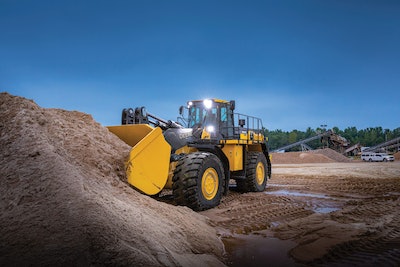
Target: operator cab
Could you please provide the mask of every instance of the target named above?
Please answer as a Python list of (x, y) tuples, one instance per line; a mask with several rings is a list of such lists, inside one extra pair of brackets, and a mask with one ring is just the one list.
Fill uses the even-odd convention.
[(187, 106), (188, 112), (187, 126), (195, 130), (200, 128), (205, 129), (208, 134), (212, 137), (217, 137), (221, 136), (225, 138), (232, 137), (234, 132), (234, 115), (233, 111), (235, 107), (235, 102), (216, 99), (207, 99), (203, 100), (189, 101)]

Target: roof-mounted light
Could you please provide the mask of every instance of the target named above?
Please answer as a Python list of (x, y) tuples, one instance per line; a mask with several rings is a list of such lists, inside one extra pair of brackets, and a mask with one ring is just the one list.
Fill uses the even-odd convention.
[(210, 109), (212, 106), (212, 102), (213, 104), (212, 100), (208, 99), (205, 99), (203, 102), (203, 104), (206, 109)]

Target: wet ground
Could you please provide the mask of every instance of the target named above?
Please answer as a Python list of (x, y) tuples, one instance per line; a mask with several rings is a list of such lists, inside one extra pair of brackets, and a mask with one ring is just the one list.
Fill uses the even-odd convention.
[(289, 251), (296, 246), (295, 242), (288, 240), (282, 240), (272, 237), (267, 237), (259, 233), (255, 234), (245, 235), (235, 235), (231, 238), (224, 238), (223, 241), (227, 252), (229, 256), (227, 259), (227, 265), (237, 267), (248, 266), (297, 266), (294, 260), (287, 255)]
[(226, 246), (226, 263), (230, 266), (400, 266), (400, 163), (358, 163), (292, 164), (273, 166), (273, 179), (271, 179), (265, 192), (241, 194), (232, 190), (224, 197), (220, 206), (201, 213), (209, 218)]

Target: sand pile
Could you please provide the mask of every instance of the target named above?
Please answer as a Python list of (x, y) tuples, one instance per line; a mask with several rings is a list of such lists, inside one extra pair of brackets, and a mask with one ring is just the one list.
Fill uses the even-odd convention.
[(159, 202), (137, 192), (124, 182), (123, 162), (130, 148), (116, 137), (86, 114), (55, 109), (42, 109), (30, 100), (1, 93), (0, 100), (0, 265), (84, 265), (175, 266), (218, 266), (223, 264), (216, 258), (221, 258), (223, 251), (222, 243), (216, 236), (215, 230), (208, 225), (204, 217), (185, 207), (177, 207)]
[(394, 156), (396, 160), (400, 160), (400, 151), (396, 152), (393, 156)]
[(311, 151), (301, 152), (295, 152), (275, 153), (271, 153), (272, 157), (272, 164), (290, 164), (313, 163), (320, 163), (343, 162), (351, 162), (351, 160), (339, 153), (329, 148), (321, 149)]
[(271, 163), (274, 164), (292, 164), (311, 163), (326, 163), (333, 162), (335, 161), (323, 155), (307, 152), (286, 152), (284, 153), (271, 153), (272, 157)]
[(325, 156), (335, 161), (336, 162), (351, 162), (352, 160), (334, 150), (329, 148), (325, 148), (323, 149), (319, 149), (310, 151), (310, 153), (320, 154)]

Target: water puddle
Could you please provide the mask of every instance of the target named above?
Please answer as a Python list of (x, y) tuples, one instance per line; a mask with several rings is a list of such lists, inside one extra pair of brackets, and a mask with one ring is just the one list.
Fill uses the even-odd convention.
[(313, 208), (312, 210), (317, 213), (328, 213), (333, 212), (339, 210), (340, 210), (340, 208), (332, 207), (315, 207), (317, 208)]
[(323, 194), (304, 193), (299, 192), (295, 191), (282, 190), (278, 190), (276, 191), (268, 191), (263, 193), (268, 194), (285, 196), (291, 196), (306, 197), (321, 198), (328, 199), (332, 198)]
[(333, 197), (328, 196), (324, 194), (310, 193), (303, 193), (298, 191), (280, 190), (275, 191), (268, 191), (263, 193), (270, 195), (284, 196), (305, 197), (308, 199), (304, 199), (305, 208), (314, 212), (324, 214), (340, 210), (342, 205), (338, 203), (338, 199)]
[(234, 267), (245, 266), (251, 267), (266, 266), (298, 266), (293, 259), (289, 257), (289, 250), (296, 246), (295, 242), (288, 240), (281, 240), (277, 238), (261, 236), (259, 235), (234, 235), (236, 236), (222, 239), (227, 253), (229, 255), (228, 266)]

